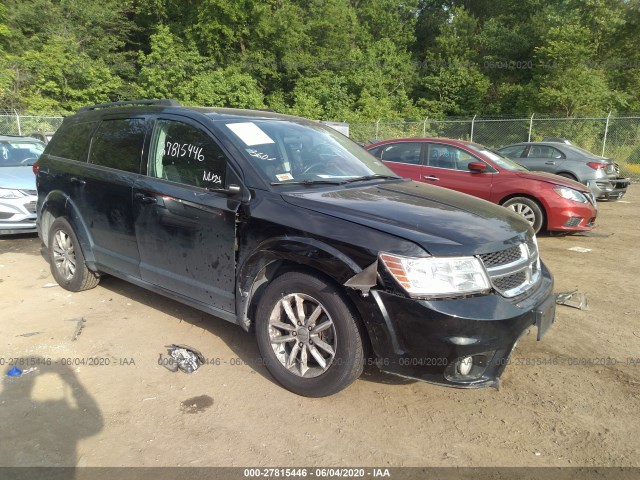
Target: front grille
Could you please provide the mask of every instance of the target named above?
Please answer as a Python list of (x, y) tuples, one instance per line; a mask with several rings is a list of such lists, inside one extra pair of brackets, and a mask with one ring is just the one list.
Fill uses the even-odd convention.
[(36, 213), (36, 208), (37, 202), (33, 201), (35, 202), (30, 202), (24, 205), (25, 209), (30, 213)]
[(523, 244), (500, 251), (479, 255), (489, 275), (492, 284), (496, 291), (507, 298), (519, 297), (537, 284), (541, 277), (539, 258), (535, 237), (527, 239)]
[(521, 271), (515, 274), (495, 279), (493, 282), (495, 288), (501, 291), (508, 291), (518, 287), (526, 282), (526, 273)]
[(514, 262), (521, 258), (520, 246), (514, 247), (502, 251), (481, 255), (480, 256), (486, 268), (494, 267)]

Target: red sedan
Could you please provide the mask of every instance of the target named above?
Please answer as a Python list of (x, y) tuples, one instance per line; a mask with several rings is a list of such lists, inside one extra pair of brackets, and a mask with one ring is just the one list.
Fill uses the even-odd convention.
[(380, 159), (398, 175), (465, 193), (505, 206), (525, 217), (537, 233), (542, 229), (553, 231), (587, 231), (592, 229), (597, 215), (596, 201), (588, 188), (581, 183), (552, 174), (530, 171), (495, 151), (481, 145), (470, 142), (438, 138), (407, 138), (383, 141), (365, 147), (369, 152)]

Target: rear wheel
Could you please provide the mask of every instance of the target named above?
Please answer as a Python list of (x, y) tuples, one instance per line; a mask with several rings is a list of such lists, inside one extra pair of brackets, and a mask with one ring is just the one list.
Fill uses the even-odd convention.
[(544, 222), (544, 215), (542, 209), (536, 201), (525, 197), (514, 197), (503, 203), (504, 207), (508, 208), (521, 216), (530, 223), (535, 233), (539, 232)]
[(326, 281), (302, 272), (290, 272), (278, 277), (266, 288), (258, 306), (256, 320), (256, 335), (259, 348), (267, 368), (276, 380), (286, 388), (297, 394), (310, 397), (321, 397), (333, 394), (345, 388), (358, 378), (362, 372), (364, 364), (364, 347), (357, 319), (336, 288)]
[(52, 224), (49, 233), (49, 254), (50, 266), (53, 277), (60, 286), (68, 290), (76, 292), (94, 288), (99, 282), (99, 275), (89, 270), (85, 263), (85, 259), (74, 231), (68, 221), (64, 218), (60, 217), (55, 220)]

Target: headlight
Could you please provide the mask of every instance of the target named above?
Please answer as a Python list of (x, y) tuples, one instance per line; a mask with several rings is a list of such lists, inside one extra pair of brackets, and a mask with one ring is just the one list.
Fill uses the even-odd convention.
[(9, 199), (15, 199), (20, 198), (26, 196), (23, 192), (19, 190), (0, 188), (0, 198)]
[(563, 198), (581, 203), (587, 203), (588, 201), (587, 197), (582, 193), (576, 190), (566, 187), (561, 186), (557, 186), (553, 188), (557, 194)]
[(387, 269), (394, 278), (410, 296), (421, 297), (440, 297), (478, 293), (487, 293), (490, 289), (490, 283), (486, 272), (480, 260), (474, 257), (442, 257), (414, 258), (404, 257), (386, 253), (381, 253), (380, 258)]

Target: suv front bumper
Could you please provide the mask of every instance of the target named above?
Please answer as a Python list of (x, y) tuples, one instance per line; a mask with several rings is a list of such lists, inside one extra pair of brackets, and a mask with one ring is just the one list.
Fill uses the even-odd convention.
[(368, 324), (374, 351), (378, 357), (376, 363), (381, 370), (401, 376), (433, 383), (462, 388), (474, 388), (497, 385), (500, 377), (519, 338), (533, 326), (537, 326), (539, 341), (554, 321), (555, 313), (555, 300), (552, 275), (543, 264), (541, 281), (524, 299), (507, 299), (497, 294), (446, 300), (416, 300), (381, 291), (371, 291), (377, 312), (381, 318), (377, 324)]

